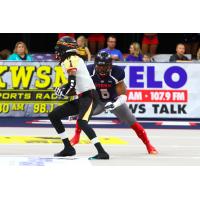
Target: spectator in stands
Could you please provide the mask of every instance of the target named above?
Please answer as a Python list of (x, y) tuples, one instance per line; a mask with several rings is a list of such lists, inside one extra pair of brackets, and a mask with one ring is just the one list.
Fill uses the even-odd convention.
[(190, 60), (185, 56), (184, 57), (185, 52), (185, 48), (184, 44), (180, 43), (176, 46), (176, 54), (174, 54), (171, 56), (169, 61), (172, 62), (186, 61)]
[(134, 44), (133, 42), (130, 46), (130, 50), (129, 48), (130, 52), (131, 53), (127, 56), (126, 61), (130, 61), (137, 62), (143, 61), (143, 55), (142, 55), (139, 43), (134, 42)]
[(143, 55), (143, 57), (142, 61), (145, 62), (151, 62), (151, 58), (150, 54), (147, 53)]
[(158, 45), (159, 44), (158, 35), (155, 33), (144, 33), (142, 41), (142, 52), (143, 54), (150, 53), (152, 57), (153, 56), (156, 54)]
[(197, 53), (197, 60), (200, 61), (200, 48), (199, 46)]
[(107, 42), (107, 48), (101, 50), (101, 51), (105, 51), (110, 54), (113, 60), (116, 61), (123, 61), (123, 56), (120, 50), (116, 49), (115, 50), (116, 45), (116, 41), (117, 41), (115, 36), (113, 35), (112, 35), (108, 37)]
[(185, 46), (185, 53), (187, 54), (191, 54), (193, 59), (194, 57), (195, 59), (197, 52), (200, 40), (200, 34), (196, 33), (186, 33), (184, 34), (183, 35), (183, 43)]
[(88, 39), (88, 45), (92, 54), (95, 55), (99, 50), (104, 48), (105, 41), (105, 37), (104, 34), (100, 33), (96, 33), (92, 34), (89, 34)]
[(32, 57), (28, 54), (28, 50), (26, 44), (23, 42), (17, 42), (14, 49), (13, 54), (10, 55), (7, 60), (18, 61), (24, 60), (27, 61), (32, 61)]
[(6, 59), (10, 56), (11, 52), (7, 49), (5, 49), (1, 51), (0, 54), (0, 59), (3, 60), (8, 60)]
[(83, 36), (79, 36), (77, 39), (78, 48), (77, 49), (77, 53), (84, 59), (82, 60), (89, 61), (91, 60), (91, 55), (90, 51), (87, 46), (87, 41), (85, 37)]

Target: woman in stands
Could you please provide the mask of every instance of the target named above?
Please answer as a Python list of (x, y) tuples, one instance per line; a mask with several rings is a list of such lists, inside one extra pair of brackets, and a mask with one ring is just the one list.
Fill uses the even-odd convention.
[(14, 49), (13, 54), (10, 55), (7, 60), (18, 61), (23, 61), (21, 60), (28, 61), (32, 61), (32, 57), (28, 54), (28, 50), (26, 44), (23, 42), (17, 42)]
[(139, 62), (143, 61), (143, 55), (142, 55), (139, 43), (132, 43), (130, 46), (130, 54), (127, 56), (126, 61), (138, 62), (139, 60)]
[(84, 61), (90, 61), (91, 59), (91, 54), (87, 46), (87, 41), (85, 37), (83, 36), (79, 36), (77, 39), (77, 43), (78, 47), (77, 50), (77, 54), (79, 54), (82, 58)]

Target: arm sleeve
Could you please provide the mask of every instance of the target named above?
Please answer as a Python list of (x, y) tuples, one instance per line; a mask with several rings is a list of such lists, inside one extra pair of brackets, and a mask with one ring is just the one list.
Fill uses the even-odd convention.
[(116, 78), (118, 81), (119, 82), (123, 80), (124, 80), (125, 76), (125, 74), (124, 69), (120, 68), (120, 70), (116, 77)]
[(68, 81), (68, 83), (63, 85), (62, 87), (61, 85), (61, 89), (64, 95), (68, 95), (72, 90), (73, 92), (74, 87), (75, 89), (76, 83), (76, 77), (74, 75), (70, 75)]
[(123, 71), (121, 75), (120, 73), (120, 76), (118, 80), (119, 82), (124, 80), (125, 76), (125, 72)]

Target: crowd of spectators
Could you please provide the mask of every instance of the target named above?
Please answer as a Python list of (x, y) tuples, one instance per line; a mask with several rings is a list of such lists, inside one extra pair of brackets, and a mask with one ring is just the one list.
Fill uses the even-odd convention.
[[(150, 62), (155, 61), (153, 56), (156, 56), (159, 43), (159, 34), (153, 33), (144, 33), (141, 42), (141, 47), (139, 43), (134, 41), (130, 44), (129, 53), (127, 48), (127, 54), (123, 54), (117, 47), (117, 37), (114, 35), (109, 35), (106, 39), (104, 34), (93, 34), (88, 34), (87, 37), (84, 35), (80, 35), (76, 38), (78, 46), (77, 53), (86, 61), (91, 61), (96, 53), (100, 51), (105, 51), (109, 53), (114, 61), (140, 62)], [(196, 60), (200, 61), (200, 34), (183, 34), (182, 43), (178, 43), (174, 52), (171, 52), (171, 55), (168, 61), (171, 62), (180, 62), (187, 61)], [(37, 60), (37, 56), (35, 60), (34, 55), (29, 54), (28, 49), (25, 43), (20, 41), (15, 44), (13, 52), (7, 49), (3, 49), (0, 53), (0, 60), (6, 60), (19, 61), (24, 60), (28, 61)], [(57, 35), (59, 39), (60, 38), (67, 35), (75, 38), (76, 35), (72, 33), (61, 33)], [(56, 57), (52, 56), (52, 61)], [(190, 55), (190, 58), (187, 56), (184, 54)], [(40, 56), (40, 61), (42, 60), (42, 56)]]

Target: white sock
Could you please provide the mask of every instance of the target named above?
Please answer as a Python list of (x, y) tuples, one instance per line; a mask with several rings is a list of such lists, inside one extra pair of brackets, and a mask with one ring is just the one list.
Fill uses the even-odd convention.
[(59, 134), (59, 136), (60, 136), (62, 140), (68, 138), (68, 135), (65, 130), (64, 132)]
[(92, 144), (95, 144), (99, 142), (98, 138), (96, 137), (91, 140)]

